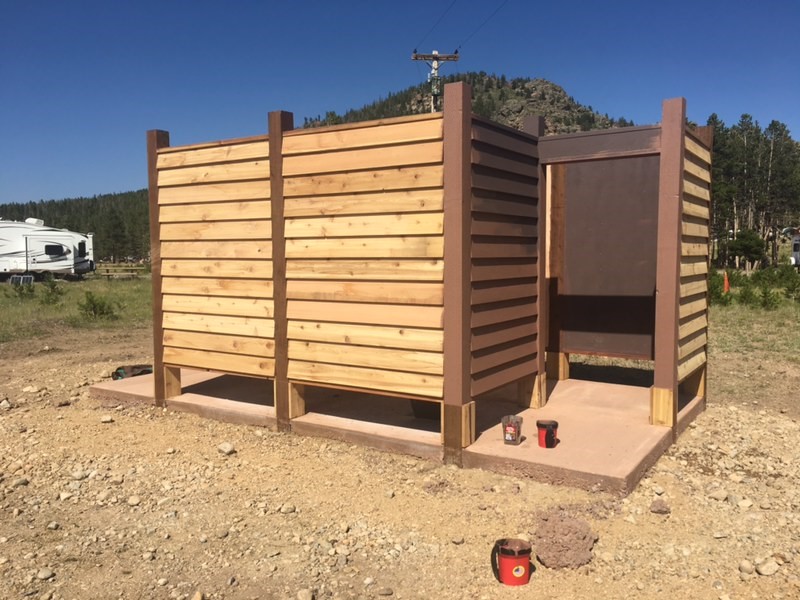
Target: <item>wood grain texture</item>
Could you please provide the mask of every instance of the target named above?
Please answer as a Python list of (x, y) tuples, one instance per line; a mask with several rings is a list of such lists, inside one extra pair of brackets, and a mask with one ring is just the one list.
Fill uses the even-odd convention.
[(286, 197), (336, 194), (340, 193), (353, 194), (351, 193), (438, 187), (443, 186), (443, 168), (439, 165), (433, 166), (398, 168), (390, 168), (372, 171), (361, 171), (350, 173), (341, 173), (301, 177), (292, 177), (284, 179), (284, 191)]
[(171, 365), (207, 369), (216, 371), (266, 377), (272, 377), (274, 373), (274, 360), (270, 358), (245, 356), (238, 354), (229, 354), (199, 350), (193, 350), (180, 348), (164, 347), (164, 363)]
[(324, 195), (291, 198), (285, 201), (285, 217), (290, 218), (313, 216), (330, 216), (411, 212), (434, 212), (441, 211), (443, 207), (443, 192), (440, 188), (369, 192), (356, 194)]
[(364, 282), (304, 280), (289, 280), (287, 286), (287, 298), (291, 300), (312, 300), (354, 302), (399, 304), (406, 305), (442, 305), (443, 299), (443, 285), (438, 283), (384, 282)]
[(691, 138), (688, 134), (685, 139), (685, 143), (686, 151), (709, 166), (711, 162), (711, 153), (705, 148)]
[(286, 156), (283, 162), (283, 172), (285, 177), (314, 174), (348, 172), (403, 167), (424, 164), (442, 164), (442, 143), (438, 141), (411, 144), (344, 150), (306, 155)]
[(411, 350), (380, 348), (347, 344), (324, 343), (308, 341), (289, 340), (289, 361), (296, 360), (317, 363), (327, 363), (333, 365), (344, 365), (389, 370), (438, 375), (442, 375), (443, 363), (443, 353), (415, 351)]
[(317, 382), (329, 385), (337, 385), (373, 391), (387, 391), (403, 394), (436, 398), (442, 398), (443, 379), (441, 376), (416, 374), (397, 371), (386, 371), (374, 369), (298, 361), (289, 361), (289, 378), (294, 381), (313, 383)]
[(286, 249), (286, 255), (288, 259), (323, 258), (341, 259), (345, 258), (364, 259), (395, 258), (442, 258), (444, 245), (443, 236), (420, 236), (414, 237), (341, 238), (323, 239), (297, 239), (287, 240)]
[(162, 272), (163, 276), (182, 277), (227, 278), (262, 279), (272, 279), (272, 261), (266, 260), (246, 260), (188, 259), (163, 259)]
[(419, 235), (439, 235), (443, 233), (443, 213), (395, 213), (397, 214), (331, 216), (308, 218), (292, 218), (286, 220), (286, 238), (314, 238), (392, 236)]
[(160, 227), (160, 239), (164, 241), (223, 240), (241, 240), (270, 239), (272, 234), (271, 220), (255, 220), (249, 221), (198, 222), (194, 223), (162, 223)]
[(349, 129), (301, 130), (284, 138), (283, 151), (286, 156), (298, 154), (350, 149), (387, 145), (393, 145), (442, 139), (442, 120), (440, 114), (432, 118), (418, 121), (401, 123), (389, 123), (378, 126), (362, 126)]
[(288, 321), (288, 335), (290, 340), (302, 340), (376, 347), (381, 348), (392, 348), (436, 352), (443, 352), (443, 333), (441, 329), (424, 329), (404, 327), (389, 327), (377, 325), (361, 325), (342, 323), (333, 323), (317, 321)]
[(160, 205), (205, 203), (210, 202), (260, 200), (270, 198), (270, 184), (268, 179), (245, 182), (222, 183), (168, 187), (159, 190), (158, 201)]
[(201, 296), (228, 296), (248, 298), (272, 298), (273, 292), (273, 282), (269, 280), (214, 279), (194, 278), (164, 277), (162, 287), (163, 294), (179, 294)]
[(225, 241), (221, 240), (209, 241), (198, 240), (196, 241), (166, 241), (161, 244), (162, 258), (177, 259), (255, 259), (268, 260), (272, 258), (272, 240)]
[(707, 355), (705, 350), (699, 350), (694, 354), (689, 356), (679, 363), (677, 377), (679, 382), (684, 380), (697, 370), (705, 365), (707, 361)]
[(287, 278), (292, 279), (321, 280), (371, 280), (394, 281), (443, 281), (444, 262), (440, 259), (418, 260), (396, 260), (388, 259), (367, 261), (355, 259), (338, 260), (334, 259), (289, 260), (287, 266)]
[(274, 357), (274, 340), (266, 338), (261, 338), (197, 332), (166, 330), (163, 338), (165, 346), (189, 349), (202, 350), (232, 354), (239, 354), (270, 358)]
[(430, 328), (437, 329), (442, 327), (442, 321), (443, 311), (442, 307), (422, 306), (402, 306), (396, 305), (290, 300), (288, 304), (288, 319), (293, 320), (301, 320), (318, 321), (323, 317), (328, 322), (408, 327), (417, 328)]
[(211, 147), (181, 150), (177, 149), (170, 152), (159, 154), (157, 163), (158, 169), (164, 169), (226, 162), (243, 161), (256, 159), (263, 160), (269, 157), (269, 146), (267, 141), (258, 140), (249, 142), (234, 144), (228, 144)]
[(187, 295), (164, 294), (162, 303), (164, 311), (200, 314), (238, 316), (264, 318), (273, 318), (273, 300), (257, 298), (240, 298), (219, 296), (199, 295), (195, 296)]
[(270, 219), (271, 211), (271, 203), (267, 200), (256, 200), (252, 201), (216, 202), (162, 206), (160, 212), (160, 223), (172, 223), (198, 221), (239, 221), (255, 219)]
[(689, 318), (681, 318), (681, 323), (679, 327), (679, 336), (681, 340), (699, 331), (707, 329), (708, 321), (706, 312), (698, 312), (687, 316)]
[(262, 179), (268, 179), (270, 174), (268, 160), (258, 160), (245, 162), (227, 163), (171, 169), (159, 170), (159, 187), (178, 185), (225, 182)]
[(177, 313), (164, 311), (163, 316), (163, 327), (168, 329), (248, 336), (253, 337), (270, 338), (274, 337), (274, 320), (265, 318)]

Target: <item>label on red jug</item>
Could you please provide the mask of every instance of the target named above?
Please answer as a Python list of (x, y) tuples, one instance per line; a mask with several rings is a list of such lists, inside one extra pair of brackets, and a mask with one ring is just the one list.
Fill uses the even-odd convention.
[(526, 571), (525, 567), (521, 565), (518, 565), (513, 568), (512, 573), (514, 577), (520, 578), (524, 576), (526, 572)]

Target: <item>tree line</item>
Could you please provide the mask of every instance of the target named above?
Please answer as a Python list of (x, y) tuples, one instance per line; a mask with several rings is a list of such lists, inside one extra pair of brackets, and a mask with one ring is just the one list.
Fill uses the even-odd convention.
[(149, 258), (150, 245), (148, 193), (146, 189), (136, 191), (57, 200), (44, 200), (36, 202), (0, 204), (0, 219), (22, 221), (29, 217), (43, 220), (46, 226), (67, 229), (82, 233), (94, 233), (94, 260), (119, 261), (137, 261)]
[(714, 131), (712, 166), (712, 196), (713, 218), (712, 229), (717, 242), (720, 267), (732, 265), (737, 257), (756, 262), (764, 258), (766, 249), (770, 260), (775, 265), (778, 259), (778, 246), (782, 233), (788, 229), (800, 227), (800, 144), (792, 139), (790, 131), (784, 123), (774, 120), (764, 129), (750, 114), (743, 114), (737, 123), (727, 126), (715, 113), (706, 122)]

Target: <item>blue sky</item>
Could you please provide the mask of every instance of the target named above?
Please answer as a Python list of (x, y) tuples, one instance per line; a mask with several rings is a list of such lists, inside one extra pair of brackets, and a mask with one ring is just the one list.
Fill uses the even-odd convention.
[(729, 125), (748, 112), (765, 127), (772, 119), (784, 122), (800, 141), (800, 3), (796, 0), (615, 0), (574, 2), (529, 0), (363, 0), (341, 1), (74, 0), (68, 1), (0, 0), (0, 203), (94, 195), (147, 187), (145, 131), (156, 128), (169, 130), (173, 146), (264, 133), (269, 110), (289, 110), (300, 125), (304, 117), (356, 108), (426, 79), (426, 65), (409, 60), (412, 50), (450, 52), (461, 45), (461, 61), (445, 65), (442, 74), (480, 70), (510, 77), (544, 77), (564, 87), (569, 95), (600, 112), (645, 124), (659, 121), (662, 99), (685, 95), (690, 119), (703, 124), (714, 111)]

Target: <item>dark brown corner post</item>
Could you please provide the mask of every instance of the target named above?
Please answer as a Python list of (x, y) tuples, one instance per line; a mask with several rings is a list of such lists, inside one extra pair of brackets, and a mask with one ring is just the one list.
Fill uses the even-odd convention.
[(290, 430), (291, 413), (288, 377), (288, 343), (286, 266), (282, 143), (284, 132), (293, 129), (293, 113), (281, 111), (269, 112), (269, 151), (272, 241), (273, 279), (273, 308), (275, 353), (274, 394), (277, 427), (281, 432)]
[(149, 221), (151, 245), (151, 257), (153, 328), (153, 341), (154, 353), (153, 362), (155, 404), (160, 407), (165, 407), (167, 398), (179, 395), (181, 391), (180, 371), (178, 367), (165, 367), (163, 359), (164, 352), (163, 335), (162, 285), (161, 274), (162, 267), (161, 260), (160, 217), (158, 175), (158, 149), (170, 146), (169, 132), (160, 130), (148, 130), (147, 135), (149, 202)]
[(470, 86), (463, 83), (453, 83), (444, 87), (443, 137), (444, 187), (444, 384), (444, 400), (442, 410), (443, 458), (445, 463), (461, 465), (462, 449), (472, 443), (475, 437), (475, 408), (471, 392), (471, 350), (470, 346), (471, 290), (470, 276), (471, 262), (470, 252), (471, 194), (471, 135), (472, 119)]
[(677, 424), (678, 400), (678, 386), (677, 379), (680, 282), (681, 230), (686, 102), (682, 97), (664, 101), (661, 128), (661, 144), (658, 210), (656, 297), (655, 331), (654, 340), (655, 351), (654, 384), (651, 390), (650, 423), (675, 428)]

